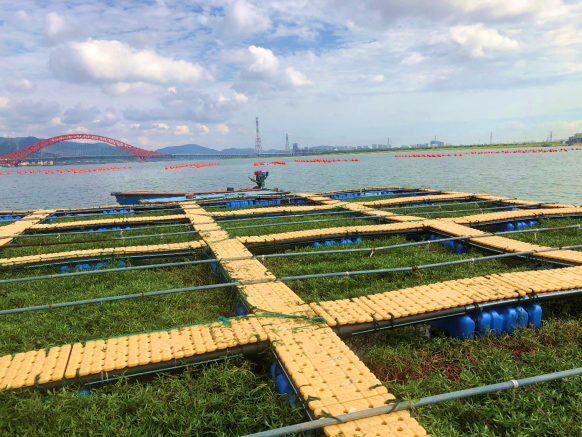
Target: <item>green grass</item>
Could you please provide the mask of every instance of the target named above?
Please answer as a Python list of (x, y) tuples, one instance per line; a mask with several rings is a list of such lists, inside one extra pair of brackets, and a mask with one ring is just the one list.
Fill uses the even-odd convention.
[(460, 203), (457, 205), (444, 205), (442, 206), (437, 203), (433, 206), (420, 206), (412, 208), (386, 208), (382, 207), (382, 210), (388, 211), (400, 215), (408, 215), (421, 217), (426, 219), (443, 218), (459, 217), (482, 214), (495, 212), (498, 210), (490, 209), (483, 209), (493, 207), (493, 203)]
[[(520, 260), (506, 258), (423, 270), (416, 272), (403, 272), (383, 274), (364, 275), (336, 278), (322, 278), (294, 281), (288, 284), (304, 301), (309, 302), (350, 298), (455, 279), (479, 276), (494, 273), (529, 270), (528, 264)], [(471, 249), (463, 255), (456, 255), (438, 243), (429, 245), (417, 246), (379, 251), (370, 257), (369, 253), (352, 253), (265, 259), (264, 265), (278, 277), (310, 274), (405, 267), (474, 258), (485, 255), (477, 249)], [(403, 235), (383, 238), (367, 238), (361, 243), (348, 246), (331, 246), (315, 248), (302, 246), (290, 248), (285, 252), (307, 252), (347, 248), (388, 246), (407, 242)]]
[[(191, 230), (190, 225), (168, 227), (161, 225), (155, 228), (143, 229), (133, 226), (131, 230), (93, 232), (81, 234), (70, 234), (64, 233), (59, 236), (42, 236), (13, 239), (12, 244), (37, 244), (37, 246), (10, 248), (11, 245), (0, 247), (0, 257), (4, 258), (52, 253), (99, 248), (124, 247), (147, 245), (154, 245), (176, 243), (200, 240), (199, 235), (193, 232), (187, 234), (163, 236), (155, 236), (159, 234), (176, 233)], [(87, 240), (136, 236), (150, 236), (149, 238), (144, 238), (112, 241), (92, 242), (83, 243), (82, 241)], [(57, 245), (43, 245), (51, 242), (69, 242), (69, 244)]]
[[(270, 226), (263, 227), (240, 229), (231, 229), (227, 231), (233, 236), (264, 235), (285, 232), (290, 232), (313, 229), (350, 226), (371, 225), (378, 224), (379, 220), (375, 218), (367, 219), (360, 219), (348, 217), (343, 214), (332, 214), (328, 215), (311, 215), (304, 217), (293, 217), (274, 219), (265, 218), (250, 221), (228, 222), (221, 225), (224, 228), (229, 228), (241, 226), (268, 225)], [(304, 221), (327, 220), (333, 219), (333, 221), (313, 222), (308, 223), (284, 224)]]
[(36, 391), (0, 391), (0, 433), (10, 435), (120, 435), (143, 436), (167, 435), (178, 436), (237, 436), (280, 427), (304, 421), (302, 410), (290, 408), (275, 391), (274, 383), (265, 371), (250, 363), (235, 360), (193, 367), (173, 375), (161, 374), (146, 382), (130, 379), (92, 389), (89, 396), (79, 396), (73, 388), (59, 389), (46, 394)]
[[(461, 341), (445, 337), (442, 333), (421, 325), (354, 339), (353, 346), (365, 352), (364, 358), (371, 370), (398, 399), (413, 399), (579, 367), (582, 360), (582, 306), (579, 301), (575, 303), (562, 302), (544, 305), (544, 322), (539, 330), (519, 329), (513, 335), (491, 336), (478, 339)], [(441, 436), (498, 436), (503, 435), (536, 436), (565, 436), (582, 435), (582, 376), (568, 379), (427, 406), (415, 409), (414, 415), (430, 434)]]
[[(215, 319), (220, 316), (234, 316), (234, 299), (231, 289), (217, 289), (215, 290), (183, 292), (170, 295), (134, 299), (0, 316), (0, 355), (99, 338), (144, 331), (163, 329)], [(0, 289), (0, 308), (8, 309), (95, 298), (212, 284), (217, 283), (217, 277), (212, 273), (208, 264), (186, 266), (64, 278), (60, 278), (56, 274), (54, 279), (19, 283), (1, 284)], [(198, 259), (192, 256), (185, 258), (160, 258), (156, 262), (170, 262)], [(59, 269), (46, 267), (34, 274), (55, 274)], [(5, 272), (1, 278), (20, 276), (19, 272)]]

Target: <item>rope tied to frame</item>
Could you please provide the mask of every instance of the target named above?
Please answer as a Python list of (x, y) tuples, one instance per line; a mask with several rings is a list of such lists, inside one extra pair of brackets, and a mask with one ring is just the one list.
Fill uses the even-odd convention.
[(316, 415), (316, 419), (323, 418), (327, 418), (336, 420), (339, 423), (346, 423), (340, 419), (339, 418), (328, 413), (324, 410), (321, 410), (321, 412), (317, 417)]
[(376, 249), (373, 247), (370, 249), (370, 259), (374, 254)]

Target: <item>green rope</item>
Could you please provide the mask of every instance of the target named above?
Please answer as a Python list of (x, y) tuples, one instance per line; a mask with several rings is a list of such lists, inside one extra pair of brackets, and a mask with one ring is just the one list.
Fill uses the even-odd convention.
[(322, 418), (328, 418), (336, 420), (339, 423), (346, 423), (340, 419), (339, 418), (328, 413), (324, 410), (322, 410), (320, 415), (316, 416), (316, 419)]
[[(221, 316), (217, 318), (216, 322), (221, 322), (226, 326), (231, 326), (232, 324), (233, 323), (226, 318), (227, 317)], [(212, 323), (214, 323), (213, 321)]]

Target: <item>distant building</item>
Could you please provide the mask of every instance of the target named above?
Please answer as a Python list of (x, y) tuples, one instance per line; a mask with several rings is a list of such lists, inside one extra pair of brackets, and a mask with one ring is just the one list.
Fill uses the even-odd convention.
[(582, 143), (582, 133), (576, 133), (576, 134), (568, 139), (567, 144), (571, 145), (577, 143)]
[(294, 142), (292, 146), (293, 153), (297, 153), (299, 152), (298, 143), (296, 142)]
[(444, 142), (433, 140), (434, 141), (430, 141), (430, 147), (444, 147)]

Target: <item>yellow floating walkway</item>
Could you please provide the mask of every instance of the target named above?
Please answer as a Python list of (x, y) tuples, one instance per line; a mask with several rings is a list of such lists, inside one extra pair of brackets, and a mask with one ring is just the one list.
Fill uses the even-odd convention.
[(366, 206), (370, 207), (379, 206), (386, 206), (409, 203), (417, 203), (427, 201), (462, 200), (466, 200), (474, 197), (471, 193), (455, 192), (443, 192), (443, 194), (420, 196), (410, 196), (386, 199), (367, 202), (368, 201), (358, 202)]
[(393, 319), (479, 303), (522, 297), (535, 292), (537, 294), (582, 288), (582, 266), (557, 269), (498, 274), (482, 277), (455, 280), (375, 294), (356, 298), (314, 303), (309, 306), (331, 326), (353, 324)]
[[(55, 211), (53, 210), (39, 210), (25, 216), (26, 220), (21, 219), (12, 223), (2, 227), (0, 233), (4, 235), (9, 235), (11, 236), (18, 235), (33, 227), (39, 223), (39, 222), (48, 217)], [(6, 238), (0, 238), (0, 246), (6, 245), (12, 241), (14, 237), (10, 237)]]
[(478, 225), (484, 223), (489, 223), (499, 221), (505, 221), (526, 218), (533, 218), (544, 217), (561, 216), (582, 215), (582, 207), (558, 207), (554, 208), (548, 207), (549, 208), (528, 209), (513, 211), (503, 211), (455, 218), (451, 218), (455, 223), (469, 225)]
[(150, 245), (120, 247), (110, 248), (94, 249), (78, 250), (62, 252), (43, 254), (24, 256), (0, 259), (0, 267), (32, 264), (50, 261), (61, 260), (65, 261), (69, 260), (73, 261), (79, 259), (109, 257), (119, 255), (133, 255), (143, 253), (153, 253), (160, 254), (190, 250), (196, 250), (207, 246), (203, 241), (190, 241), (190, 242)]
[(423, 228), (422, 224), (409, 222), (405, 223), (392, 223), (376, 225), (365, 225), (324, 228), (300, 231), (271, 234), (255, 236), (244, 236), (236, 237), (236, 240), (244, 244), (280, 243), (284, 243), (292, 241), (311, 241), (318, 238), (332, 238), (366, 236), (371, 235), (397, 233), (401, 233), (405, 231), (415, 231)]
[[(316, 314), (291, 290), (283, 283), (266, 283), (259, 286), (242, 286), (239, 291), (256, 313), (268, 315), (272, 312), (274, 316), (259, 319), (277, 355), (281, 360), (294, 383), (299, 389), (314, 417), (324, 414), (339, 415), (384, 405), (390, 399), (394, 399), (369, 370), (329, 327), (308, 321)], [(345, 424), (340, 424), (324, 428), (325, 435), (409, 435), (424, 436), (427, 432), (405, 411)], [(217, 232), (203, 232), (213, 224), (197, 225), (208, 221), (205, 211), (198, 206), (182, 204), (195, 229), (200, 231), (200, 235), (217, 258), (251, 255), (241, 243)], [(225, 271), (235, 280), (275, 278), (257, 259), (240, 261), (220, 262)], [(275, 317), (279, 314), (289, 317)]]
[(144, 372), (154, 369), (156, 364), (167, 368), (210, 359), (211, 352), (218, 358), (229, 353), (243, 353), (242, 346), (268, 340), (267, 336), (255, 317), (228, 319), (227, 326), (221, 321), (182, 327), (169, 330), (123, 336), (72, 344), (0, 357), (0, 389), (28, 387), (39, 385), (50, 388), (69, 383), (106, 380), (122, 373), (127, 375)]
[[(548, 247), (524, 242), (510, 238), (499, 236), (470, 237), (467, 241), (483, 247), (506, 252), (525, 252), (539, 250), (545, 250), (539, 253), (534, 253), (528, 256), (544, 260), (565, 262), (573, 264), (582, 264), (582, 252), (571, 250), (561, 250), (547, 251)], [(429, 230), (440, 232), (452, 236), (472, 236), (482, 234), (486, 234), (486, 232), (465, 226), (457, 223), (457, 219), (437, 219), (423, 221), (422, 225)]]
[[(264, 214), (287, 213), (291, 214), (291, 213), (315, 211), (324, 211), (333, 209), (333, 207), (326, 205), (306, 205), (302, 206), (281, 206), (234, 210), (230, 211), (210, 211), (204, 213), (206, 217), (210, 216), (215, 217), (238, 217), (259, 215)], [(183, 207), (189, 204), (181, 203)]]
[(172, 215), (139, 217), (122, 217), (109, 219), (87, 220), (82, 220), (58, 223), (36, 224), (30, 227), (31, 230), (48, 229), (52, 229), (56, 230), (82, 226), (88, 227), (89, 226), (94, 226), (118, 224), (135, 224), (147, 222), (160, 222), (185, 220), (184, 214), (174, 214)]

